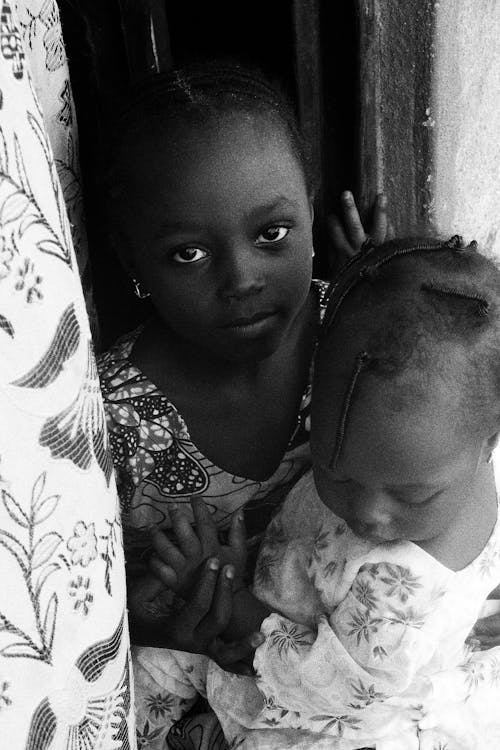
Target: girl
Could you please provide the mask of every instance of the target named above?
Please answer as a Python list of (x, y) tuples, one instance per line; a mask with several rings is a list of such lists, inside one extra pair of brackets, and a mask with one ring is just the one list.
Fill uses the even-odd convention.
[[(315, 373), (311, 435), (313, 470), (301, 479), (269, 527), (257, 561), (253, 593), (240, 584), (222, 614), (226, 639), (260, 628), (263, 640), (255, 654), (256, 677), (230, 675), (203, 657), (173, 653), (162, 682), (167, 690), (203, 688), (232, 746), (258, 748), (314, 748), (398, 750), (497, 750), (500, 740), (500, 648), (472, 654), (465, 641), (487, 597), (500, 581), (500, 521), (498, 515), (499, 467), (492, 460), (500, 429), (500, 384), (498, 362), (500, 327), (500, 272), (492, 262), (454, 237), (451, 241), (417, 240), (391, 242), (356, 257), (345, 269), (330, 295)], [(181, 539), (182, 566), (156, 532), (154, 546), (164, 561), (157, 569), (183, 586), (203, 555), (222, 552), (208, 543), (205, 519), (203, 536)]]
[[(151, 524), (168, 526), (176, 503), (192, 522), (190, 496), (203, 495), (217, 529), (224, 534), (232, 522), (237, 536), (238, 511), (244, 508), (246, 525), (252, 541), (260, 538), (274, 508), (309, 465), (308, 422), (311, 365), (327, 284), (311, 281), (313, 181), (304, 147), (290, 106), (268, 82), (238, 67), (214, 65), (181, 70), (168, 77), (157, 76), (133, 97), (117, 122), (112, 175), (113, 218), (119, 253), (138, 294), (151, 300), (154, 312), (147, 324), (122, 339), (100, 359), (99, 369), (124, 523), (132, 638), (137, 644), (186, 648), (184, 612), (172, 614), (172, 596), (164, 594), (145, 566)], [(144, 744), (154, 736), (157, 746), (172, 717), (153, 669), (162, 652), (138, 648), (134, 653), (138, 726)], [(358, 246), (365, 237), (350, 195), (345, 203), (350, 235)], [(384, 202), (379, 199), (373, 234), (381, 238), (385, 233)], [(206, 650), (207, 639), (199, 634), (188, 643), (192, 651)], [(234, 660), (245, 651), (226, 654), (225, 660)]]

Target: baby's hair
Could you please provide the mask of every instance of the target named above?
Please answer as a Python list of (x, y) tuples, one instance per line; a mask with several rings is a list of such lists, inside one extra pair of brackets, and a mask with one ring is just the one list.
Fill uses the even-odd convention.
[(283, 129), (288, 136), (292, 152), (298, 160), (303, 169), (308, 191), (313, 195), (316, 181), (311, 171), (308, 149), (300, 130), (294, 108), (280, 85), (267, 79), (259, 70), (236, 63), (210, 61), (186, 65), (171, 72), (156, 75), (121, 94), (115, 104), (110, 136), (111, 160), (115, 167), (126, 154), (131, 137), (143, 142), (155, 121), (165, 125), (205, 125), (218, 121), (221, 115), (239, 113), (249, 116), (261, 115), (267, 117)]
[(368, 249), (345, 266), (331, 289), (323, 326), (321, 347), (318, 359), (316, 390), (328, 398), (328, 370), (338, 376), (341, 365), (329, 364), (335, 352), (345, 352), (348, 361), (343, 369), (344, 386), (335, 444), (329, 464), (334, 467), (340, 457), (350, 410), (361, 385), (368, 376), (392, 382), (396, 389), (390, 402), (393, 409), (404, 408), (425, 398), (426, 389), (439, 376), (455, 396), (459, 406), (449, 416), (454, 425), (470, 433), (500, 426), (500, 272), (494, 262), (478, 252), (476, 242), (465, 246), (456, 235), (451, 240), (427, 239), (396, 240)]

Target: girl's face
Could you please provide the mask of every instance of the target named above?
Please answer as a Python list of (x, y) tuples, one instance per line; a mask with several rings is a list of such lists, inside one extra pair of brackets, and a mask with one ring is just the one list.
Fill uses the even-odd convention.
[(294, 155), (284, 129), (263, 116), (239, 115), (223, 115), (217, 124), (187, 126), (170, 135), (152, 134), (140, 157), (132, 153), (127, 172), (132, 175), (122, 229), (131, 272), (150, 293), (153, 304), (163, 321), (180, 339), (217, 358), (235, 361), (257, 360), (270, 355), (277, 349), (307, 299), (311, 279), (312, 231), (311, 208), (302, 169)]
[(430, 400), (411, 409), (391, 410), (388, 406), (396, 395), (390, 388), (375, 384), (373, 380), (353, 402), (348, 414), (346, 432), (336, 467), (332, 470), (328, 465), (334, 450), (338, 416), (333, 425), (328, 415), (315, 413), (312, 424), (312, 445), (315, 481), (320, 499), (337, 515), (344, 519), (357, 535), (377, 543), (398, 540), (423, 542), (435, 539), (448, 530), (459, 518), (474, 517), (474, 483), (480, 463), (483, 459), (481, 439), (450, 429), (450, 415), (453, 405), (448, 402), (437, 385)]

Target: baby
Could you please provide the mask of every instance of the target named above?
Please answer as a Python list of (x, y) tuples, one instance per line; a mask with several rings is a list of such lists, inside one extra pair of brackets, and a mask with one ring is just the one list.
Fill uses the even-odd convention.
[[(415, 749), (496, 750), (500, 745), (500, 648), (473, 654), (465, 641), (487, 597), (500, 581), (500, 524), (498, 520), (498, 482), (493, 459), (500, 423), (500, 385), (497, 349), (500, 331), (500, 272), (491, 261), (456, 238), (446, 242), (429, 239), (390, 242), (357, 256), (344, 270), (330, 294), (316, 366), (312, 402), (312, 470), (299, 481), (269, 528), (258, 558), (252, 592), (239, 582), (238, 563), (232, 572), (237, 582), (223, 627), (225, 639), (241, 637), (260, 628), (261, 640), (254, 657), (255, 676), (229, 674), (206, 658), (171, 651), (164, 663), (164, 688), (187, 696), (201, 690), (218, 716), (230, 747), (407, 750)], [(171, 571), (176, 569), (171, 555), (161, 554)]]

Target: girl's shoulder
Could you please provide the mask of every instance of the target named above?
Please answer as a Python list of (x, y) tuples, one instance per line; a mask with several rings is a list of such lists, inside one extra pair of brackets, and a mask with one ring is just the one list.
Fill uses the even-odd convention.
[(100, 376), (104, 374), (118, 365), (122, 365), (128, 362), (131, 364), (129, 359), (133, 346), (143, 329), (142, 325), (137, 328), (119, 337), (115, 343), (107, 350), (98, 355), (96, 359), (98, 372)]
[(126, 426), (141, 424), (143, 430), (152, 423), (156, 428), (158, 423), (168, 423), (169, 428), (184, 439), (188, 438), (187, 428), (183, 419), (169, 399), (147, 375), (131, 361), (130, 356), (133, 346), (144, 328), (141, 326), (119, 338), (112, 347), (97, 358), (97, 366), (104, 406), (109, 428), (115, 421), (120, 424), (122, 430)]

